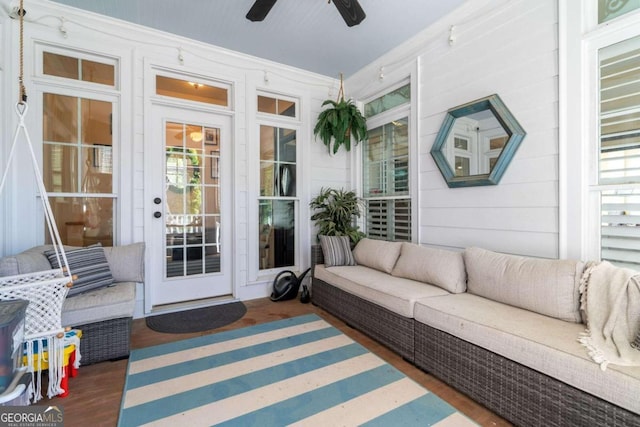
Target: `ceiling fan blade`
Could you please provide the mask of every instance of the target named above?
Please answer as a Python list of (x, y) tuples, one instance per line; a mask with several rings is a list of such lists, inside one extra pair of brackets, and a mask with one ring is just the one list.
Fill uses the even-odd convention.
[(277, 0), (256, 0), (246, 16), (247, 19), (253, 22), (259, 21), (263, 21)]
[(359, 4), (357, 0), (333, 0), (333, 2), (346, 23), (349, 27), (357, 25), (365, 19), (366, 15), (362, 8)]

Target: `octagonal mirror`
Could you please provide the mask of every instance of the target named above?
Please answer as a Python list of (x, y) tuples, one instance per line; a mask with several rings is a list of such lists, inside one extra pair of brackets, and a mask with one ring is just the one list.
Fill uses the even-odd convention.
[(449, 187), (497, 185), (526, 134), (526, 133), (496, 93), (484, 98), (450, 109), (447, 114), (431, 150), (431, 154)]

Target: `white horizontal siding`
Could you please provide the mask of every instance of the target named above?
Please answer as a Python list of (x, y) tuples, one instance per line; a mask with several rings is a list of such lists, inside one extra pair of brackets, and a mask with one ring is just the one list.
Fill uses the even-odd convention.
[[(459, 248), (478, 246), (509, 253), (545, 257), (558, 257), (558, 173), (557, 32), (556, 1), (547, 0), (540, 2), (517, 1), (479, 26), (467, 30), (464, 24), (457, 26), (457, 38), (454, 46), (441, 48), (442, 55), (424, 55), (421, 59), (425, 71), (422, 77), (422, 100), (420, 175), (420, 243), (443, 247)], [(527, 135), (499, 184), (494, 186), (449, 189), (429, 153), (447, 109), (497, 92), (526, 131)]]

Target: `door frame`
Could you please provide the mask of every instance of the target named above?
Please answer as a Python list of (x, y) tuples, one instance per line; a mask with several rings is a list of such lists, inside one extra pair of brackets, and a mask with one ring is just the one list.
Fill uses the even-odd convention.
[[(174, 73), (176, 78), (185, 79), (209, 80), (213, 82), (229, 85), (230, 95), (230, 107), (224, 107), (204, 104), (199, 102), (167, 98), (155, 94), (155, 76), (159, 74), (164, 75), (168, 74), (166, 69), (146, 64), (145, 94), (144, 111), (143, 157), (144, 171), (148, 171), (156, 166), (151, 155), (144, 155), (151, 152), (154, 141), (154, 126), (156, 119), (152, 114), (154, 107), (164, 107), (175, 108), (183, 110), (229, 117), (229, 149), (227, 155), (230, 166), (235, 163), (235, 141), (237, 132), (235, 118), (235, 113), (232, 108), (234, 82), (208, 78), (198, 74)], [(231, 236), (227, 255), (230, 259), (228, 277), (231, 282), (231, 297), (223, 296), (163, 305), (152, 305), (152, 289), (149, 283), (144, 284), (144, 315), (155, 314), (211, 305), (221, 301), (235, 300), (238, 292), (237, 285), (236, 239), (232, 237), (236, 235), (237, 222), (236, 217), (236, 199), (235, 194), (236, 176), (232, 167), (229, 173), (229, 183), (230, 189), (229, 201), (230, 219), (227, 231)], [(144, 190), (143, 209), (143, 224), (145, 240), (148, 246), (148, 234), (150, 230), (146, 226), (147, 218), (156, 210), (152, 200), (153, 196), (147, 193), (151, 187), (151, 177), (149, 173), (143, 173)], [(151, 250), (146, 250), (145, 265), (151, 267)]]

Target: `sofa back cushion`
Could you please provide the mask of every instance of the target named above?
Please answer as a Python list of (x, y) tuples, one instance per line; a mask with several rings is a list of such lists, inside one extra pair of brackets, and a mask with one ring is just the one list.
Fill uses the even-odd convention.
[(461, 293), (466, 291), (466, 272), (462, 253), (420, 246), (416, 244), (406, 242), (402, 243), (400, 255), (392, 272), (392, 275), (426, 283), (437, 286), (452, 293)]
[(357, 244), (353, 251), (354, 258), (358, 265), (362, 265), (371, 268), (388, 273), (391, 273), (400, 254), (402, 242), (392, 242), (363, 238)]
[(47, 258), (40, 252), (27, 251), (17, 255), (4, 257), (0, 259), (0, 277), (31, 273), (41, 271), (51, 270), (51, 266)]
[(468, 277), (467, 288), (469, 293), (566, 321), (581, 322), (579, 307), (579, 284), (585, 264), (580, 261), (541, 259), (502, 254), (478, 248), (466, 248), (463, 256)]

